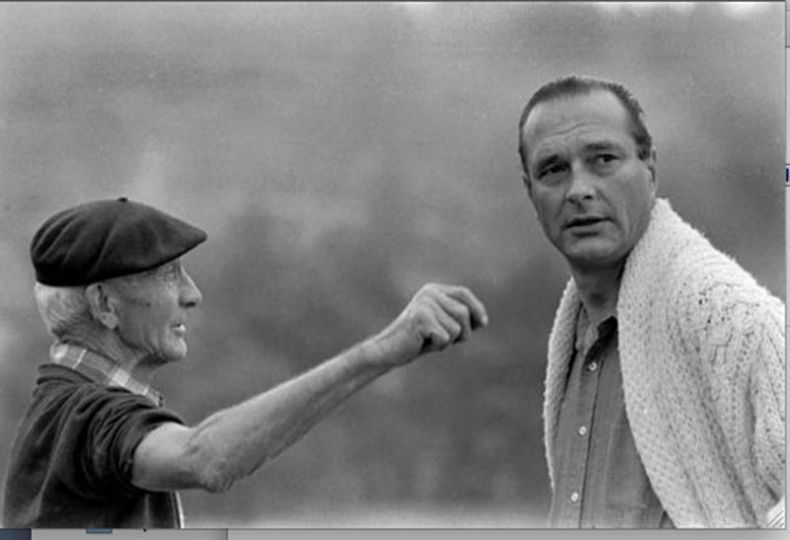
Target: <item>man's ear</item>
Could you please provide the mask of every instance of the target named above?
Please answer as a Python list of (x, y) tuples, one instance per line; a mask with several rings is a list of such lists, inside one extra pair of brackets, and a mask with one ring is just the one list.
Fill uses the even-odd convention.
[(119, 325), (119, 317), (117, 307), (117, 300), (108, 287), (102, 283), (94, 283), (86, 287), (85, 295), (88, 302), (91, 313), (94, 319), (110, 330), (114, 330)]
[(656, 149), (652, 149), (650, 155), (646, 160), (646, 165), (650, 174), (650, 181), (652, 186), (653, 194), (657, 192), (658, 185), (658, 181), (656, 172), (657, 154), (655, 150)]

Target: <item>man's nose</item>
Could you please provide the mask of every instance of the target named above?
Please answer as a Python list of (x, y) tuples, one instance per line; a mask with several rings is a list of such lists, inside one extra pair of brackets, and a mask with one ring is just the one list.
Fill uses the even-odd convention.
[(202, 300), (202, 295), (194, 281), (185, 271), (184, 273), (181, 287), (180, 300), (181, 307), (188, 308), (196, 307)]
[(595, 194), (595, 189), (591, 173), (582, 165), (576, 164), (571, 167), (571, 174), (570, 181), (567, 193), (567, 199), (573, 203), (578, 204), (584, 201), (594, 198)]

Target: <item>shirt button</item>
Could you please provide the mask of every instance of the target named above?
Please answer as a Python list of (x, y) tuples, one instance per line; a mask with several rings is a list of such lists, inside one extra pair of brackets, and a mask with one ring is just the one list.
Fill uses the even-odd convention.
[(598, 368), (598, 363), (594, 361), (592, 361), (588, 366), (588, 370), (592, 372), (596, 371)]
[(578, 430), (579, 435), (583, 436), (587, 433), (587, 429), (586, 426), (580, 426)]
[(575, 503), (579, 501), (580, 496), (578, 492), (573, 492), (570, 496), (570, 498), (571, 502)]

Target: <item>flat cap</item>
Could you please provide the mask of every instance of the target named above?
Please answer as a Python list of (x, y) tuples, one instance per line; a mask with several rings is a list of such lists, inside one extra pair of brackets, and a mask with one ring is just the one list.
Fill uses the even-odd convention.
[(206, 240), (207, 234), (202, 230), (152, 207), (122, 197), (116, 200), (98, 200), (64, 210), (47, 219), (34, 235), (30, 249), (32, 261), (38, 282), (52, 286), (79, 286), (149, 270), (175, 259)]

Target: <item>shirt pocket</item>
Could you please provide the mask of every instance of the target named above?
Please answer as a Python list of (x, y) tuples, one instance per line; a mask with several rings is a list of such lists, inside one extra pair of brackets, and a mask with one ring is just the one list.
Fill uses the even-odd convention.
[(604, 521), (608, 526), (615, 527), (656, 528), (661, 526), (664, 510), (653, 489), (635, 445), (627, 420), (623, 418), (613, 429), (623, 431), (610, 438), (607, 450), (608, 456), (607, 461), (610, 465), (605, 472), (602, 480), (605, 487), (602, 498)]

